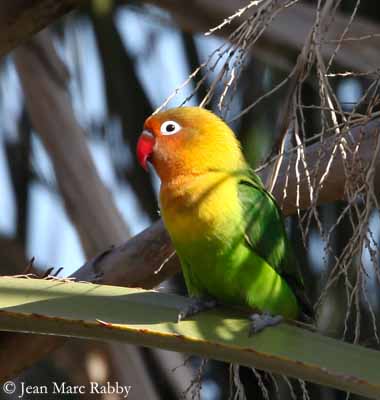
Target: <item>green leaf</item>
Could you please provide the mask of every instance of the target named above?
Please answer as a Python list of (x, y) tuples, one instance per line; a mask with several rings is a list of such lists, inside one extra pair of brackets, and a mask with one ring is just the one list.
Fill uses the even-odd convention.
[(380, 353), (360, 346), (345, 343), (284, 323), (276, 327), (270, 327), (252, 337), (248, 337), (248, 320), (234, 310), (222, 309), (202, 313), (186, 321), (176, 322), (178, 311), (188, 303), (188, 298), (137, 289), (50, 280), (0, 278), (0, 329), (8, 331), (49, 334), (74, 337), (122, 341), (138, 345), (156, 347), (199, 355), (205, 357), (236, 363), (299, 378), (374, 398), (380, 398)]

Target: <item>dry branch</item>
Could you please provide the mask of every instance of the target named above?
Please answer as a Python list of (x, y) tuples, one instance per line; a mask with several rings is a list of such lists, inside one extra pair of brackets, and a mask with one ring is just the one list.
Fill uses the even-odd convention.
[(81, 0), (14, 0), (12, 1), (2, 1), (0, 7), (0, 25), (1, 29), (0, 40), (0, 57), (4, 55), (30, 38), (34, 34), (41, 30), (45, 27), (72, 10), (81, 3)]
[[(375, 155), (376, 146), (380, 130), (380, 119), (374, 119), (366, 123), (353, 127), (348, 133), (341, 135), (344, 137), (346, 160), (343, 160), (341, 151), (336, 152), (336, 156), (332, 160), (328, 174), (323, 181), (323, 185), (319, 193), (317, 204), (331, 203), (338, 200), (344, 200), (346, 183), (349, 178), (352, 183), (362, 174), (365, 169), (369, 167)], [(310, 205), (309, 189), (304, 168), (300, 165), (300, 169), (299, 184), (295, 172), (295, 165), (297, 161), (295, 155), (287, 158), (283, 165), (276, 185), (273, 193), (278, 200), (282, 205), (285, 215), (294, 214), (296, 211), (296, 200), (297, 186), (299, 186), (300, 198), (300, 209), (307, 209)], [(322, 145), (316, 144), (306, 147), (305, 155), (305, 159), (312, 176), (316, 178), (317, 183), (321, 180), (322, 176), (325, 172), (334, 146), (339, 137), (333, 136), (329, 139), (325, 139)], [(283, 191), (285, 184), (287, 171), (292, 171), (287, 182), (287, 197), (283, 200)], [(347, 167), (352, 171), (352, 175), (346, 176), (343, 162), (345, 162)], [(380, 158), (376, 156), (375, 163), (376, 170), (380, 169)], [(321, 164), (317, 168), (317, 163)]]
[[(288, 69), (295, 61), (289, 59), (289, 51), (295, 54), (299, 53), (315, 21), (316, 5), (298, 2), (293, 6), (281, 11), (273, 22), (263, 34), (262, 39), (254, 46), (254, 52), (268, 62)], [(189, 32), (206, 32), (213, 26), (217, 25), (240, 9), (247, 5), (247, 0), (206, 0), (190, 3), (185, 1), (167, 0), (148, 0), (149, 2), (165, 9), (172, 13), (181, 27)], [(378, 49), (380, 45), (380, 37), (373, 34), (378, 32), (378, 25), (363, 17), (356, 17), (351, 26), (349, 32), (349, 37), (361, 37), (369, 35), (371, 40), (360, 41), (356, 40), (344, 42), (336, 56), (335, 61), (342, 67), (365, 72), (376, 69), (379, 63)], [(339, 39), (349, 22), (349, 16), (337, 11), (325, 39), (329, 41), (322, 46), (322, 55), (328, 60), (336, 46), (335, 40)], [(253, 8), (242, 16), (236, 18), (222, 30), (216, 30), (215, 34), (226, 36), (240, 25), (248, 16), (254, 12)]]

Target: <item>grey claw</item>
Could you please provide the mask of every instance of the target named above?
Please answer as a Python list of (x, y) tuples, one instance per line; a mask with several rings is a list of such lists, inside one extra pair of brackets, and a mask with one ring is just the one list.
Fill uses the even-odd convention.
[(264, 312), (266, 313), (261, 314), (257, 314), (257, 313), (251, 315), (249, 318), (252, 321), (250, 325), (249, 336), (251, 336), (261, 331), (267, 327), (270, 326), (274, 326), (278, 324), (283, 321), (283, 317), (281, 315), (277, 315), (273, 316), (271, 314)]
[(184, 319), (185, 319), (187, 314), (187, 310), (185, 310), (181, 311), (178, 315), (177, 322), (179, 322)]
[(189, 317), (197, 314), (202, 311), (208, 310), (213, 308), (217, 305), (217, 301), (213, 299), (207, 298), (206, 299), (202, 298), (193, 298), (191, 303), (184, 309), (179, 312), (177, 320), (179, 322)]

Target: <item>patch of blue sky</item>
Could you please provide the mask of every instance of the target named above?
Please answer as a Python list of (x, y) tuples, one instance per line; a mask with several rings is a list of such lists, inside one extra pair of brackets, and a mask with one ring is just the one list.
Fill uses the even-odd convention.
[(309, 242), (308, 261), (315, 271), (319, 273), (326, 269), (326, 265), (325, 261), (326, 257), (325, 250), (325, 244), (320, 234), (315, 231), (310, 232), (308, 240)]
[[(195, 37), (195, 41), (200, 59), (200, 63), (208, 62), (208, 67), (211, 70), (203, 69), (203, 74), (207, 75), (206, 86), (210, 86), (214, 80), (218, 78), (218, 74), (221, 70), (227, 61), (229, 65), (229, 72), (237, 59), (237, 56), (228, 57), (229, 52), (226, 50), (230, 48), (230, 43), (223, 39), (214, 35), (206, 36), (203, 34), (197, 34)], [(242, 104), (240, 96), (233, 96), (233, 88), (231, 87), (223, 105), (222, 109), (217, 108), (213, 110), (227, 121), (240, 112)], [(221, 89), (221, 85), (225, 86), (231, 75), (226, 75), (219, 83), (219, 90)], [(240, 121), (235, 121), (229, 124), (233, 130), (237, 129)]]
[(90, 144), (91, 152), (100, 177), (114, 196), (114, 199), (118, 208), (122, 214), (132, 234), (135, 234), (146, 228), (150, 222), (148, 217), (144, 213), (140, 207), (137, 199), (129, 185), (119, 185), (115, 173), (108, 148), (103, 141), (97, 140), (92, 140)]
[(53, 167), (51, 160), (44, 147), (42, 142), (37, 134), (33, 133), (31, 138), (32, 150), (32, 159), (31, 161), (32, 167), (38, 176), (40, 176), (43, 180), (54, 184), (55, 178)]
[(65, 31), (65, 39), (63, 45), (56, 44), (70, 72), (69, 89), (74, 110), (77, 119), (83, 126), (87, 127), (90, 121), (99, 124), (106, 118), (107, 108), (105, 98), (105, 91), (103, 83), (103, 73), (93, 28), (87, 17), (68, 21)]
[(32, 142), (33, 155), (32, 164), (36, 172), (50, 187), (45, 184), (39, 183), (33, 183), (30, 187), (29, 198), (28, 225), (27, 257), (36, 257), (36, 264), (43, 267), (65, 267), (61, 275), (67, 276), (83, 264), (84, 260), (84, 255), (80, 245), (80, 241), (75, 229), (67, 216), (61, 199), (59, 193), (55, 193), (55, 180), (54, 173), (51, 161), (42, 143), (37, 135), (32, 135)]
[(98, 173), (101, 179), (110, 190), (116, 186), (116, 178), (114, 170), (111, 162), (110, 155), (108, 149), (103, 140), (91, 140), (89, 143), (92, 156)]
[(80, 241), (75, 229), (67, 217), (61, 200), (58, 194), (54, 193), (45, 186), (39, 183), (34, 183), (30, 186), (29, 197), (28, 228), (27, 255), (30, 259), (33, 255), (36, 259), (36, 265), (43, 267), (65, 267), (61, 275), (66, 276), (70, 274), (83, 264), (84, 260), (84, 255), (80, 245)]
[(359, 80), (354, 78), (348, 78), (343, 80), (338, 86), (337, 90), (337, 94), (339, 99), (342, 104), (343, 109), (348, 111), (352, 110), (352, 109), (363, 93), (363, 89), (361, 84)]
[(23, 103), (21, 100), (21, 88), (14, 64), (13, 63), (10, 58), (6, 58), (3, 65), (0, 82), (1, 104), (0, 111), (1, 109), (1, 126), (2, 132), (8, 140), (16, 140), (18, 135), (17, 123), (23, 107)]
[[(113, 191), (114, 198), (117, 206), (124, 218), (128, 225), (131, 235), (134, 235), (140, 232), (151, 224), (151, 222), (147, 215), (143, 211), (140, 206), (137, 198), (134, 194), (129, 185), (124, 185), (116, 188)], [(153, 198), (152, 201), (156, 201)]]
[(222, 398), (222, 391), (220, 386), (214, 380), (210, 379), (204, 379), (202, 382), (200, 393), (200, 398), (203, 400), (218, 400)]
[(379, 268), (379, 262), (380, 256), (379, 252), (380, 224), (380, 214), (378, 210), (374, 210), (371, 215), (368, 228), (368, 232), (367, 236), (371, 244), (371, 250), (373, 251), (375, 260), (372, 259), (369, 249), (366, 247), (363, 248), (361, 257), (365, 272), (365, 276), (364, 277), (367, 288), (367, 292), (369, 297), (369, 300), (373, 306), (380, 307), (379, 290), (379, 283), (377, 279), (376, 274), (375, 268)]
[(5, 153), (4, 150), (4, 138), (0, 135), (0, 180), (1, 184), (0, 197), (0, 230), (1, 234), (10, 236), (15, 234), (16, 220), (15, 200), (10, 176)]
[(111, 155), (113, 163), (117, 168), (121, 169), (123, 168), (127, 170), (133, 167), (136, 159), (136, 155), (135, 154), (130, 147), (124, 140), (120, 118), (117, 116), (110, 116), (107, 121), (106, 128), (107, 144), (110, 150), (112, 149), (113, 151)]
[[(170, 95), (185, 81), (191, 72), (188, 68), (186, 61), (185, 54), (180, 33), (172, 27), (158, 24), (152, 24), (152, 18), (144, 17), (127, 8), (123, 8), (116, 14), (116, 20), (117, 26), (122, 36), (125, 46), (135, 55), (137, 60), (136, 67), (136, 72), (140, 79), (143, 87), (155, 108), (161, 105), (166, 99)], [(182, 88), (169, 104), (170, 107), (179, 106), (191, 93), (194, 85), (190, 84)], [(195, 105), (195, 99), (191, 99), (186, 105)], [(154, 41), (152, 44), (152, 37)]]
[[(226, 44), (226, 41), (222, 38), (214, 35), (206, 36), (202, 33), (199, 33), (194, 36), (196, 42), (197, 48), (200, 58), (201, 63), (207, 61), (211, 53), (215, 50)], [(221, 62), (225, 62), (227, 60), (227, 56), (221, 57)]]
[[(204, 34), (198, 34), (194, 36), (201, 64), (202, 63), (209, 61), (208, 67), (213, 67), (217, 61), (216, 67), (211, 69), (208, 76), (208, 82), (210, 82), (217, 77), (217, 75), (225, 63), (228, 62), (231, 67), (236, 59), (236, 55), (228, 58), (228, 52), (226, 52), (230, 45), (227, 41), (222, 38), (213, 35), (209, 36), (205, 36)], [(222, 51), (215, 51), (219, 49)]]

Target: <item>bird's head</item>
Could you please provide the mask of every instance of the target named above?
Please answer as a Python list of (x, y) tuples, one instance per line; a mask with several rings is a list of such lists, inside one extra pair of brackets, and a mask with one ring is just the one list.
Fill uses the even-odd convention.
[(212, 171), (235, 171), (244, 167), (244, 161), (239, 143), (231, 129), (218, 117), (210, 111), (197, 107), (182, 107), (168, 110), (151, 116), (145, 121), (143, 131), (138, 141), (137, 152), (139, 162), (146, 170), (148, 161), (152, 163), (162, 181), (169, 180), (180, 175), (199, 175)]

